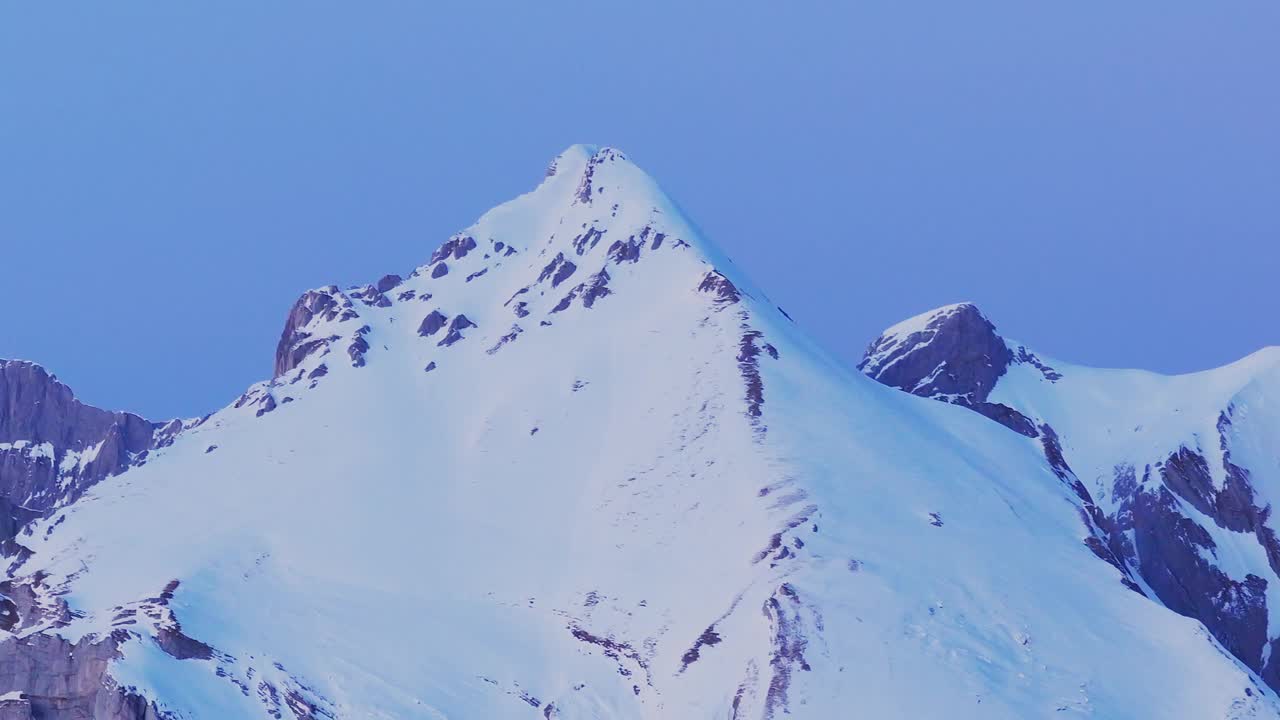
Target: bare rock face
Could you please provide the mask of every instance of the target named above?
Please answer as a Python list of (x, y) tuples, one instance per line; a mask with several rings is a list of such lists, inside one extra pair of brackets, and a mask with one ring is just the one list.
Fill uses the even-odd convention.
[(936, 311), (927, 321), (896, 331), (892, 329), (871, 343), (858, 366), (860, 371), (879, 382), (914, 394), (968, 407), (1024, 435), (1036, 437), (1035, 424), (1013, 408), (986, 402), (996, 382), (1006, 371), (1014, 356), (991, 322), (973, 304), (963, 303)]
[(539, 283), (551, 278), (551, 284), (552, 288), (557, 287), (574, 273), (577, 268), (575, 264), (565, 259), (563, 253), (557, 253), (556, 257), (543, 269), (538, 278)]
[(0, 718), (17, 718), (23, 720), (79, 720), (87, 718), (98, 720), (161, 720), (166, 717), (142, 697), (116, 685), (107, 675), (108, 664), (117, 655), (119, 644), (128, 636), (122, 630), (105, 639), (87, 636), (74, 644), (53, 635), (37, 634), (24, 638), (10, 638), (0, 643), (0, 695), (20, 693), (21, 699), (0, 704)]
[(470, 320), (464, 315), (460, 314), (453, 318), (448, 327), (448, 331), (445, 336), (437, 345), (445, 348), (465, 338), (461, 331), (465, 329), (477, 327), (475, 323)]
[(447, 317), (437, 310), (432, 310), (423, 320), (418, 329), (418, 336), (427, 337), (433, 335), (446, 325)]
[(430, 258), (428, 265), (435, 265), (449, 259), (460, 260), (477, 247), (476, 239), (467, 235), (456, 235), (439, 247)]
[(871, 344), (857, 368), (877, 381), (927, 397), (961, 397), (972, 403), (985, 401), (996, 381), (1005, 371), (1013, 355), (996, 333), (994, 325), (972, 304), (961, 304), (937, 313), (920, 327), (881, 336)]
[(376, 289), (379, 293), (386, 293), (398, 286), (403, 282), (403, 278), (395, 274), (389, 274), (382, 277), (375, 285)]
[(79, 402), (69, 388), (39, 365), (24, 361), (0, 360), (0, 539), (11, 539), (22, 525), (45, 512), (73, 501), (92, 485), (144, 459), (149, 450), (165, 442), (182, 426), (165, 427), (130, 413), (105, 411)]
[(359, 317), (350, 299), (334, 285), (322, 289), (308, 291), (299, 298), (289, 312), (276, 352), (274, 370), (274, 377), (285, 375), (310, 355), (327, 347), (329, 338), (315, 334), (306, 328), (318, 319), (325, 322), (344, 321)]
[(739, 290), (727, 277), (716, 271), (710, 271), (704, 277), (697, 290), (712, 294), (718, 304), (725, 305), (737, 303), (741, 300), (741, 294)]

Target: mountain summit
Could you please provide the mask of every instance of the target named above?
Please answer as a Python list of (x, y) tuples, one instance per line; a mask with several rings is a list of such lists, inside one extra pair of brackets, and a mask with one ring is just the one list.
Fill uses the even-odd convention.
[[(703, 237), (649, 177), (616, 149), (575, 146), (558, 157), (537, 189), (493, 210), (436, 249), (419, 268), (356, 287), (311, 289), (288, 311), (270, 377), (201, 421), (188, 423), (136, 464), (22, 526), (4, 586), (6, 626), (0, 656), (0, 718), (483, 718), (574, 719), (918, 717), (1277, 717), (1276, 694), (1199, 623), (1146, 596), (1127, 557), (1112, 554), (1092, 509), (1042, 445), (958, 406), (921, 400), (873, 382), (821, 351)], [(1011, 365), (977, 314), (956, 308), (949, 318), (900, 335), (908, 345), (957, 336), (954, 374), (911, 385), (936, 396), (1016, 407), (999, 393)], [(881, 372), (926, 365), (886, 342)], [(1037, 437), (1046, 435), (1029, 407), (1019, 411)], [(995, 382), (966, 388), (970, 375)]]

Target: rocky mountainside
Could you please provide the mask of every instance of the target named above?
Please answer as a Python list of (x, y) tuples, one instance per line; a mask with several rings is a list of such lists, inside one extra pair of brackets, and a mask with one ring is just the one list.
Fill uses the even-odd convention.
[[(1001, 405), (1020, 435), (963, 408), (914, 398), (871, 381), (820, 349), (692, 225), (655, 183), (616, 149), (575, 146), (558, 157), (536, 189), (487, 213), (412, 271), (353, 288), (321, 287), (304, 293), (287, 315), (270, 379), (254, 385), (227, 407), (133, 448), (127, 468), (20, 524), (3, 593), (7, 620), (0, 646), (0, 718), (484, 718), (573, 719), (919, 717), (1278, 718), (1275, 692), (1200, 623), (1153, 601), (1139, 562), (1115, 547), (1105, 505), (1081, 488), (1036, 414), (998, 397), (1001, 373), (961, 405)], [(997, 343), (984, 351), (956, 345), (974, 369), (1003, 362)], [(967, 388), (938, 376), (929, 382), (959, 400)]]
[(0, 540), (10, 556), (14, 549), (9, 541), (24, 523), (75, 501), (92, 485), (133, 465), (145, 463), (149, 450), (166, 445), (183, 426), (180, 420), (158, 425), (129, 413), (104, 411), (78, 402), (70, 389), (41, 367), (31, 362), (0, 359)]
[(1280, 348), (1268, 348), (1231, 365), (1190, 375), (1168, 376), (1142, 371), (1086, 368), (1051, 359), (998, 335), (993, 324), (971, 303), (936, 309), (891, 328), (873, 343), (858, 367), (869, 376), (906, 392), (970, 408), (1037, 442), (1049, 463), (1085, 504), (1096, 551), (1123, 572), (1139, 591), (1176, 612), (1202, 621), (1222, 645), (1275, 689), (1280, 685), (1280, 555), (1271, 505), (1280, 495)]

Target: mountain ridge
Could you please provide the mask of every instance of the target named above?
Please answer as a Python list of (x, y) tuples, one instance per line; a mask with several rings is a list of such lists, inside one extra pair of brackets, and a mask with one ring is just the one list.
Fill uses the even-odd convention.
[[(1270, 517), (1280, 475), (1272, 444), (1279, 422), (1267, 412), (1268, 398), (1280, 397), (1280, 348), (1266, 347), (1226, 366), (1173, 376), (1142, 370), (1090, 368), (1039, 355), (1018, 342), (1003, 338), (974, 305), (960, 311), (983, 318), (978, 341), (962, 338), (966, 329), (949, 321), (959, 306), (946, 306), (889, 329), (871, 345), (858, 367), (873, 379), (906, 392), (967, 407), (1029, 437), (1042, 439), (1047, 460), (1070, 478), (1090, 507), (1099, 547), (1146, 594), (1179, 613), (1199, 619), (1242, 660), (1274, 687), (1280, 683), (1280, 669), (1269, 663), (1277, 641), (1276, 588), (1280, 586), (1280, 547)], [(978, 371), (952, 360), (952, 347), (1003, 345), (1001, 361)], [(941, 392), (919, 374), (928, 365), (949, 380), (952, 393)], [(885, 349), (915, 362), (888, 364)], [(957, 336), (938, 340), (947, 331)]]

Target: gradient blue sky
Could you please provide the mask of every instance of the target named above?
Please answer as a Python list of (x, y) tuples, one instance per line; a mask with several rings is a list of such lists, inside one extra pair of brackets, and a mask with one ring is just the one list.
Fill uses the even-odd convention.
[(619, 146), (655, 176), (729, 255), (826, 346), (853, 362), (881, 328), (927, 308), (962, 299), (976, 300), (1005, 333), (1056, 357), (1091, 364), (1185, 371), (1218, 365), (1280, 340), (1276, 286), (1280, 263), (1280, 7), (1274, 0), (1081, 2), (459, 2), (139, 2), (5, 4), (0, 11), (0, 357), (32, 358), (53, 369), (89, 402), (159, 418), (211, 411), (271, 372), (273, 351), (289, 306), (309, 286), (365, 282), (421, 264), (436, 245), (493, 205), (532, 187), (553, 155), (575, 141)]

